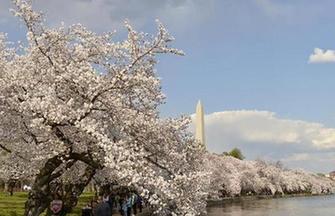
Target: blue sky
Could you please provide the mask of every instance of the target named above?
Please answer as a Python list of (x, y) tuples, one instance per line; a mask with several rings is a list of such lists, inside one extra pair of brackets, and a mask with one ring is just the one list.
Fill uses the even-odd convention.
[[(251, 125), (259, 125), (259, 119), (268, 119), (273, 113), (276, 119), (282, 119), (295, 124), (297, 119), (307, 125), (321, 124), (321, 128), (331, 132), (328, 136), (332, 137), (335, 126), (335, 101), (333, 97), (335, 90), (335, 65), (333, 60), (308, 62), (315, 48), (335, 50), (335, 12), (334, 14), (335, 2), (331, 0), (215, 0), (145, 0), (141, 1), (131, 0), (35, 0), (35, 7), (45, 12), (50, 26), (58, 25), (62, 20), (67, 24), (79, 22), (98, 32), (116, 29), (122, 33), (122, 22), (127, 18), (138, 30), (153, 33), (155, 28), (155, 18), (161, 20), (176, 39), (174, 46), (181, 49), (187, 54), (183, 57), (171, 56), (162, 56), (156, 70), (162, 78), (163, 90), (167, 96), (167, 102), (161, 109), (162, 116), (175, 116), (194, 113), (196, 102), (201, 98), (209, 119), (212, 113), (225, 111), (228, 115), (241, 110), (259, 117)], [(314, 134), (311, 138), (294, 127), (289, 133), (298, 134), (299, 139), (289, 141), (290, 145), (285, 145), (286, 151), (280, 153), (278, 143), (287, 144), (287, 139), (278, 140), (266, 139), (266, 149), (262, 140), (246, 140), (226, 139), (234, 134), (241, 136), (238, 129), (230, 133), (225, 130), (226, 137), (207, 137), (210, 150), (219, 152), (235, 146), (241, 147), (249, 160), (260, 157), (267, 159), (284, 160), (289, 167), (301, 167), (308, 170), (325, 172), (335, 169), (335, 143), (332, 139), (325, 149), (316, 147)], [(7, 32), (10, 40), (15, 41), (24, 38), (24, 29), (8, 11), (10, 0), (0, 0), (0, 31)], [(302, 141), (312, 149), (306, 151), (299, 147)], [(318, 163), (314, 162), (325, 157), (325, 153), (329, 159)], [(218, 145), (222, 140), (235, 143)], [(215, 131), (213, 125), (205, 125)], [(280, 133), (276, 130), (268, 133)], [(288, 161), (298, 155), (295, 160)], [(219, 127), (226, 127), (226, 123)]]

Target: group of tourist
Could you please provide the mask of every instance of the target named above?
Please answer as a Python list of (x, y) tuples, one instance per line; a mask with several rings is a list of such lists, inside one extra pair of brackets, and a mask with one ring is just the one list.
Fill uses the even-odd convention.
[(122, 216), (128, 216), (135, 215), (139, 212), (142, 212), (143, 205), (143, 201), (141, 197), (134, 192), (124, 194), (114, 194), (116, 193), (105, 194), (96, 198), (89, 202), (86, 206), (82, 208), (82, 216), (112, 216), (114, 211), (119, 211)]
[[(142, 212), (142, 210), (144, 203), (143, 199), (134, 191), (131, 191), (125, 188), (119, 188), (112, 190), (108, 189), (101, 193), (98, 193), (102, 196), (96, 196), (85, 205), (82, 209), (81, 216), (111, 216), (119, 212), (123, 216), (133, 216), (137, 214)], [(61, 194), (59, 193), (55, 193), (52, 200), (50, 204), (49, 210), (52, 216), (61, 216), (65, 215), (65, 209)]]

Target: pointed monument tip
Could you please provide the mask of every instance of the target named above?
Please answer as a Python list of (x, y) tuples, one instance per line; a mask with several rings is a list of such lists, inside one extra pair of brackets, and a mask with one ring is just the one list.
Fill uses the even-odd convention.
[[(199, 110), (199, 112), (203, 112), (203, 106), (201, 102), (201, 100), (199, 100), (196, 106), (196, 110)], [(201, 115), (202, 115), (202, 114), (201, 113)]]

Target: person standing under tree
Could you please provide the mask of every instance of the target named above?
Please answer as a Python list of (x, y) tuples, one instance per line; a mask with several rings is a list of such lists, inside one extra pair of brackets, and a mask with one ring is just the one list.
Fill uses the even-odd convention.
[(110, 207), (108, 203), (104, 201), (102, 197), (100, 197), (99, 196), (98, 203), (97, 207), (93, 210), (94, 216), (109, 216), (111, 215), (111, 211)]
[(131, 205), (133, 210), (133, 214), (136, 215), (137, 213), (137, 197), (138, 197), (136, 193), (134, 191), (131, 196)]
[(54, 216), (63, 216), (63, 202), (58, 194), (55, 194), (52, 201), (50, 203), (50, 207), (51, 215)]
[(142, 198), (138, 195), (136, 200), (136, 204), (139, 209), (139, 212), (142, 213), (143, 203), (143, 202)]
[(87, 205), (83, 207), (82, 210), (82, 216), (93, 216), (92, 202), (90, 202), (86, 204)]

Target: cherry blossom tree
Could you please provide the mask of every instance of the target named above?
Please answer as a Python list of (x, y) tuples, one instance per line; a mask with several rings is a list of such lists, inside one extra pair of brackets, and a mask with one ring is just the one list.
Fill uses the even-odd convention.
[(153, 36), (135, 31), (127, 22), (128, 37), (124, 41), (114, 42), (114, 33), (97, 34), (88, 30), (79, 24), (66, 27), (50, 28), (45, 24), (43, 15), (33, 10), (31, 2), (23, 0), (13, 0), (15, 15), (21, 19), (27, 28), (27, 44), (13, 44), (6, 42), (6, 37), (3, 33), (0, 38), (0, 113), (2, 121), (0, 147), (6, 154), (1, 160), (2, 164), (0, 172), (9, 177), (30, 177), (34, 179), (34, 183), (25, 206), (25, 216), (40, 215), (49, 205), (54, 191), (53, 182), (61, 179), (71, 183), (65, 195), (66, 200), (64, 204), (66, 211), (70, 211), (85, 187), (95, 175), (102, 175), (122, 185), (132, 186), (155, 207), (157, 215), (198, 215), (205, 211), (205, 204), (207, 179), (201, 158), (204, 152), (194, 140), (187, 130), (189, 122), (189, 118), (169, 119), (160, 119), (158, 108), (164, 101), (164, 96), (161, 91), (160, 81), (154, 69), (157, 54), (166, 53), (182, 55), (182, 52), (169, 46), (173, 39), (162, 25), (158, 22), (158, 34)]
[(266, 162), (259, 160), (254, 161), (240, 160), (230, 156), (212, 154), (208, 153), (205, 157), (205, 164), (210, 172), (210, 178), (209, 199), (218, 199), (222, 197), (229, 197), (245, 195), (273, 195), (296, 194), (327, 194), (335, 192), (335, 182), (327, 178), (302, 171), (285, 169), (277, 164), (266, 163)]
[(31, 2), (23, 0), (13, 0), (15, 15), (19, 17), (27, 28), (27, 43), (15, 44), (7, 42), (5, 33), (0, 35), (0, 136), (1, 162), (0, 173), (5, 179), (32, 178), (34, 183), (25, 206), (25, 216), (38, 216), (49, 206), (53, 193), (57, 191), (56, 183), (60, 181), (67, 185), (63, 198), (65, 211), (69, 212), (76, 203), (79, 195), (94, 177), (103, 179), (134, 188), (154, 207), (157, 215), (199, 215), (206, 212), (206, 197), (217, 198), (221, 196), (237, 196), (250, 193), (255, 194), (324, 193), (334, 192), (334, 182), (327, 179), (300, 171), (286, 170), (278, 166), (260, 161), (245, 161), (226, 156), (211, 154), (204, 150), (188, 131), (190, 118), (166, 119), (160, 118), (158, 108), (164, 101), (160, 80), (154, 69), (157, 55), (167, 53), (182, 55), (182, 51), (169, 47), (173, 39), (162, 25), (158, 23), (157, 35), (153, 36), (135, 31), (127, 22), (128, 37), (122, 41), (114, 41), (114, 33), (96, 34), (79, 24), (66, 27), (50, 28), (45, 24), (43, 15), (33, 10)]

